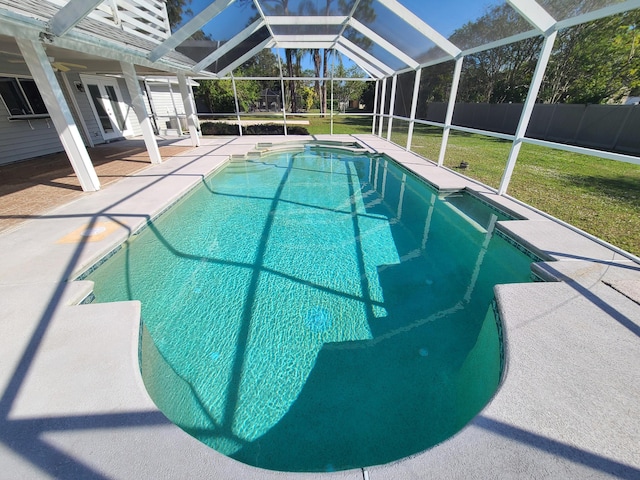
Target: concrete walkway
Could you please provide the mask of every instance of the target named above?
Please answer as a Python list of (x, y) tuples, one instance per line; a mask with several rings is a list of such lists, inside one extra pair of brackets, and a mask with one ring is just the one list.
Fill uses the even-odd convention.
[(316, 479), (537, 478), (640, 478), (640, 298), (640, 265), (524, 207), (450, 171), (444, 170), (375, 136), (324, 136), (328, 140), (357, 140), (370, 151), (385, 152), (442, 189), (467, 188), (525, 219), (500, 223), (497, 227), (548, 261), (532, 266), (536, 274), (550, 282), (495, 287), (504, 329), (507, 367), (501, 387), (487, 407), (462, 431), (439, 446), (394, 464), (327, 474), (287, 474), (248, 467), (215, 452), (172, 425), (157, 409), (144, 390), (138, 367), (138, 334), (140, 306), (137, 302), (77, 305), (91, 293), (91, 282), (67, 282), (102, 257), (214, 169), (221, 167), (233, 155), (244, 155), (261, 142), (291, 141), (291, 137), (255, 137), (204, 139), (202, 146), (121, 180), (100, 191), (91, 193), (0, 235), (0, 342), (0, 471), (12, 478), (117, 478)]

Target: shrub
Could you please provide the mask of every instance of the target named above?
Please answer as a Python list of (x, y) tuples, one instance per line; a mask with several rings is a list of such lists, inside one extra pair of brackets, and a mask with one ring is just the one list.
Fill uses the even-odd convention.
[(204, 135), (238, 135), (238, 130), (237, 126), (225, 123), (204, 122), (200, 124), (201, 132)]
[[(236, 125), (224, 123), (204, 122), (200, 124), (201, 131), (203, 135), (238, 135), (238, 129)], [(271, 124), (259, 124), (255, 125), (243, 126), (243, 134), (250, 135), (284, 135), (284, 129), (283, 125)], [(297, 126), (288, 126), (287, 131), (289, 135), (309, 135), (308, 131), (305, 127)]]

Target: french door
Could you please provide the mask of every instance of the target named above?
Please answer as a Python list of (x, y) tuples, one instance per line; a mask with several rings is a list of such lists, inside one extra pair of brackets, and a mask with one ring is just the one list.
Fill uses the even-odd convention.
[(125, 111), (121, 93), (116, 79), (104, 77), (95, 77), (83, 76), (82, 78), (86, 93), (89, 99), (90, 104), (104, 139), (109, 140), (116, 138), (122, 137), (131, 133), (126, 117), (123, 112)]

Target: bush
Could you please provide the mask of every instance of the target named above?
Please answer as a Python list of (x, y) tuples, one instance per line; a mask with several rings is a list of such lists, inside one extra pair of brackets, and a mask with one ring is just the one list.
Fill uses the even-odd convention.
[[(221, 123), (205, 122), (200, 125), (201, 131), (203, 135), (238, 135), (238, 129), (236, 125)], [(283, 125), (271, 124), (259, 124), (257, 125), (250, 125), (242, 127), (243, 134), (248, 135), (284, 135), (284, 129)], [(306, 128), (300, 126), (288, 126), (287, 131), (289, 135), (310, 135)]]
[(225, 123), (204, 122), (200, 124), (201, 132), (204, 135), (238, 135), (239, 133), (237, 126)]

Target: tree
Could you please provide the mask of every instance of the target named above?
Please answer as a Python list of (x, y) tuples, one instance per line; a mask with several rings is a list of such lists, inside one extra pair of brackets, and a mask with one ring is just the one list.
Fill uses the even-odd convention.
[[(514, 43), (467, 55), (464, 60), (462, 74), (457, 99), (462, 102), (484, 102), (489, 103), (524, 102), (537, 60), (542, 39), (541, 37), (534, 37)], [(490, 42), (498, 38), (503, 38), (530, 29), (522, 17), (508, 4), (491, 7), (483, 16), (472, 22), (468, 22), (453, 33), (449, 40), (461, 48), (468, 48)]]
[(231, 113), (235, 112), (235, 102), (233, 89), (231, 80), (227, 79), (219, 80), (201, 80), (194, 91), (195, 97), (204, 102), (212, 113)]
[[(347, 80), (342, 80), (338, 81), (334, 81), (334, 99), (346, 107), (351, 100), (358, 100), (359, 101), (366, 87), (367, 82), (356, 80), (351, 81)], [(362, 78), (365, 76), (358, 67), (354, 66), (346, 70), (340, 62), (334, 71), (334, 77), (341, 78)]]
[(635, 89), (640, 88), (640, 58), (638, 54), (640, 43), (638, 28), (640, 24), (640, 9), (623, 13), (559, 31), (541, 91), (540, 100), (550, 103), (599, 103), (616, 102)]
[(166, 0), (166, 7), (169, 24), (172, 32), (182, 23), (183, 19), (183, 14), (190, 14), (192, 13), (189, 7), (191, 0)]
[[(195, 96), (206, 104), (212, 113), (235, 113), (236, 109), (232, 80), (228, 79), (222, 79), (218, 80), (201, 80), (194, 92)], [(238, 99), (239, 109), (244, 112), (250, 112), (252, 107), (260, 98), (261, 91), (258, 81), (236, 81), (236, 90)]]
[[(640, 26), (640, 9), (627, 12), (561, 30), (558, 34), (538, 99), (550, 103), (600, 103), (615, 102), (635, 89), (640, 88), (640, 69), (638, 24)], [(526, 97), (541, 48), (543, 37), (537, 36), (506, 45), (467, 55), (464, 62), (457, 98), (459, 102), (522, 103)], [(480, 18), (464, 25), (451, 35), (450, 40), (460, 48), (470, 48), (529, 29), (510, 6), (503, 5), (491, 8)], [(438, 73), (425, 79), (424, 71), (421, 86), (421, 100), (430, 96), (439, 97), (450, 88), (450, 76), (442, 76)], [(590, 11), (597, 0), (577, 4), (573, 2), (554, 2), (553, 9), (560, 9), (568, 17)], [(430, 91), (429, 95), (425, 96), (425, 89)], [(434, 67), (429, 67), (430, 74)]]

